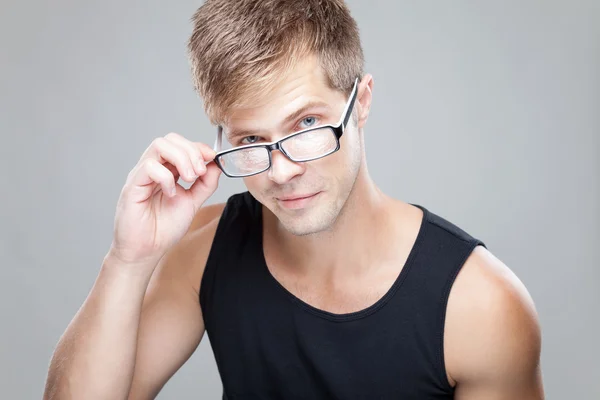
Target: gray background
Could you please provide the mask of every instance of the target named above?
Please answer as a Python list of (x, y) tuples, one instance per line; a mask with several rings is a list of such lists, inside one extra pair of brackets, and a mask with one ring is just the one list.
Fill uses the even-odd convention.
[[(548, 399), (591, 399), (600, 397), (599, 283), (600, 143), (600, 1), (554, 1), (352, 1), (348, 2), (361, 29), (368, 70), (375, 78), (372, 113), (365, 131), (369, 168), (376, 182), (390, 195), (424, 205), (478, 237), (522, 279), (536, 302), (543, 330), (542, 366)], [(2, 1), (0, 8), (0, 126), (1, 136), (0, 302), (2, 309), (0, 384), (3, 399), (40, 399), (53, 347), (90, 290), (111, 239), (115, 204), (126, 175), (151, 140), (172, 131), (212, 145), (214, 133), (191, 86), (184, 46), (192, 27), (188, 21), (200, 1)], [(192, 358), (166, 386), (159, 399), (219, 398), (222, 387), (206, 337)], [(243, 182), (222, 179), (217, 193), (208, 203), (222, 202), (232, 193), (244, 190)]]

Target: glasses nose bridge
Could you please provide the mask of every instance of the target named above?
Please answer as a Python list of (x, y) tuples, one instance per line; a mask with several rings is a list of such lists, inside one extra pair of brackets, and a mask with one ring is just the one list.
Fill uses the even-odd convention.
[(281, 154), (289, 160), (289, 161), (293, 161), (290, 157), (283, 149), (281, 145), (281, 141), (277, 141), (277, 142), (270, 144), (266, 146), (269, 152), (269, 157), (272, 164), (272, 155), (271, 153), (275, 150), (279, 150)]
[[(285, 151), (281, 145), (282, 141), (281, 140), (274, 143), (266, 145), (269, 153), (269, 166), (267, 169), (269, 178), (277, 183), (282, 184), (297, 175), (302, 173), (303, 167), (301, 167), (297, 161), (293, 160), (289, 154)], [(274, 150), (278, 150), (283, 158), (274, 157), (273, 152)]]
[(268, 145), (267, 147), (269, 151), (278, 150), (282, 151), (281, 150), (280, 142), (279, 141)]

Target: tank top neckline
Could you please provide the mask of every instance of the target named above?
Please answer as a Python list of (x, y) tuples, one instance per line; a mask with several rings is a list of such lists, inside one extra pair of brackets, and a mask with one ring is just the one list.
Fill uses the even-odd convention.
[(392, 285), (384, 295), (371, 305), (361, 310), (347, 313), (335, 313), (323, 310), (313, 306), (307, 303), (292, 293), (279, 282), (272, 274), (267, 265), (263, 245), (263, 226), (262, 205), (254, 199), (251, 200), (256, 202), (257, 220), (256, 226), (258, 230), (256, 237), (258, 238), (259, 256), (260, 267), (268, 277), (268, 280), (272, 282), (282, 293), (294, 303), (306, 311), (316, 316), (335, 322), (341, 322), (352, 321), (364, 318), (376, 312), (388, 303), (399, 289), (408, 275), (421, 246), (424, 240), (427, 222), (429, 217), (429, 211), (424, 207), (418, 204), (408, 203), (421, 209), (423, 213), (418, 233), (404, 265)]

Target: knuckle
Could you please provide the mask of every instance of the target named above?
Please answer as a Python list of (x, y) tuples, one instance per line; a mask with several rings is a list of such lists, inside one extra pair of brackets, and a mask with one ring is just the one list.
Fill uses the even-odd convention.
[(174, 132), (170, 132), (163, 137), (166, 139), (180, 138), (182, 136)]
[(161, 177), (161, 170), (160, 168), (156, 168), (157, 166), (155, 161), (151, 159), (146, 161), (145, 161), (143, 166), (142, 167), (145, 175), (150, 176), (153, 180), (157, 177)]
[(165, 140), (163, 137), (157, 137), (152, 141), (151, 146), (157, 149), (159, 149), (163, 147)]
[(150, 170), (154, 164), (153, 159), (149, 158), (147, 159), (145, 159), (142, 164), (142, 168), (146, 171)]
[(172, 181), (173, 180), (173, 176), (167, 171), (165, 171), (159, 170), (155, 176), (155, 182), (164, 185), (169, 185), (169, 181), (171, 180)]

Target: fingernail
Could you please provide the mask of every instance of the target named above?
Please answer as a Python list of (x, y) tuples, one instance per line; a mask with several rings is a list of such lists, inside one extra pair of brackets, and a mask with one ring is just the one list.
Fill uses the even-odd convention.
[(170, 192), (171, 196), (175, 196), (176, 194), (176, 188), (174, 187), (172, 187)]

